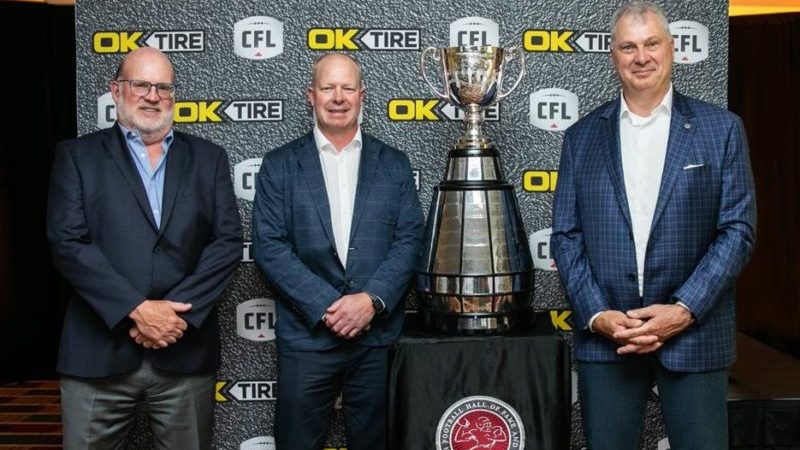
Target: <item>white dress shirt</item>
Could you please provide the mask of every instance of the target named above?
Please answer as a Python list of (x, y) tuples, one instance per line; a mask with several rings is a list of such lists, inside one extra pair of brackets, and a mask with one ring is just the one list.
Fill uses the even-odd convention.
[(630, 111), (623, 95), (621, 95), (620, 126), (620, 145), (625, 187), (633, 231), (636, 255), (639, 295), (643, 296), (644, 269), (645, 257), (650, 231), (658, 197), (668, 144), (673, 92), (672, 85), (658, 106), (646, 117), (639, 116)]
[(338, 256), (343, 266), (346, 267), (355, 197), (358, 180), (362, 142), (360, 127), (353, 140), (339, 150), (325, 137), (315, 124), (314, 131), (315, 142), (319, 153), (329, 204), (331, 216), (331, 223)]
[[(641, 298), (644, 291), (644, 264), (651, 226), (657, 202), (667, 150), (672, 106), (673, 88), (672, 84), (660, 103), (647, 117), (642, 117), (631, 112), (622, 93), (620, 94), (621, 104), (619, 119), (620, 145), (625, 187), (631, 220), (636, 254), (638, 290)], [(593, 326), (595, 320), (602, 311), (591, 316), (587, 326), (590, 331), (594, 331)], [(679, 301), (680, 306), (688, 308)]]

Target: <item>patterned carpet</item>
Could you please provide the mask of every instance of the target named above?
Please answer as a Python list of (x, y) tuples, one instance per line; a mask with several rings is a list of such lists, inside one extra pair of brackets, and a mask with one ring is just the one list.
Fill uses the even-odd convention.
[(0, 384), (0, 450), (14, 449), (19, 450), (60, 449), (62, 437), (61, 412), (58, 383), (55, 379), (45, 381), (29, 381), (6, 384)]

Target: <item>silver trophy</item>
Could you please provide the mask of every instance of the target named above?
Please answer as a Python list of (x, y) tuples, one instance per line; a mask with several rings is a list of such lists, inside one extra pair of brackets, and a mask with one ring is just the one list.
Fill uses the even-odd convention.
[[(434, 188), (417, 279), (417, 291), (420, 297), (419, 308), (423, 322), (430, 329), (455, 334), (494, 334), (524, 329), (530, 321), (530, 302), (534, 284), (533, 265), (513, 186), (505, 181), (496, 146), (480, 132), (485, 109), (509, 95), (520, 82), (524, 74), (524, 60), (519, 48), (503, 48), (491, 46), (428, 48), (421, 54), (420, 69), (424, 79), (438, 96), (465, 111), (466, 130), (449, 153), (445, 180)], [(502, 91), (506, 64), (515, 59), (520, 62), (520, 73), (510, 89)], [(442, 75), (445, 88), (441, 92), (429, 80), (426, 67), (435, 62)]]

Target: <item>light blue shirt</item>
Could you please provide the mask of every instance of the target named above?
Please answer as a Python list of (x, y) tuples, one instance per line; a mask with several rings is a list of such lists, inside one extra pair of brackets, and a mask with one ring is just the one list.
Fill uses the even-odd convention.
[(138, 131), (129, 129), (119, 124), (122, 130), (131, 156), (142, 181), (156, 225), (160, 228), (160, 223), (162, 212), (162, 201), (163, 195), (166, 165), (165, 163), (169, 148), (173, 142), (174, 136), (171, 128), (162, 141), (163, 154), (156, 165), (155, 169), (151, 169), (145, 145)]

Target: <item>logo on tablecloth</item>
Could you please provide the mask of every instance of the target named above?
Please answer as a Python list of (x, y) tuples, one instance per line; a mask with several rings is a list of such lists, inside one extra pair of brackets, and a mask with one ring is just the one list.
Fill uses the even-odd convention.
[(508, 404), (496, 398), (488, 396), (469, 396), (461, 399), (452, 404), (442, 416), (437, 427), (436, 436), (436, 450), (476, 450), (480, 449), (491, 450), (523, 450), (525, 441), (523, 424), (517, 411)]

